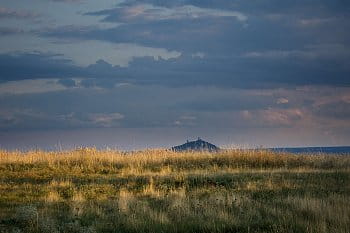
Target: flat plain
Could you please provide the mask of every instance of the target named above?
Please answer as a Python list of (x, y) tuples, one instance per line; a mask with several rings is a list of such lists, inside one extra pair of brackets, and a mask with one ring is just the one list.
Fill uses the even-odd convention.
[(166, 150), (148, 150), (133, 152), (123, 152), (112, 150), (97, 150), (93, 148), (81, 148), (70, 151), (29, 151), (25, 152), (13, 151), (0, 151), (0, 232), (46, 232), (165, 232), (261, 232), (350, 233), (350, 155), (328, 155), (324, 154), (300, 155), (273, 152), (266, 150), (226, 150), (215, 153), (203, 152), (191, 152), (177, 153)]

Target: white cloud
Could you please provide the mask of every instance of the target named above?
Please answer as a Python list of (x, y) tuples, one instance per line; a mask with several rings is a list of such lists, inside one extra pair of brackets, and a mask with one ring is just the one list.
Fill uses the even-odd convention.
[(236, 11), (232, 11), (212, 9), (200, 8), (195, 6), (189, 5), (182, 6), (178, 7), (170, 8), (155, 6), (148, 4), (139, 4), (137, 5), (129, 6), (127, 7), (119, 8), (122, 12), (121, 20), (126, 21), (131, 21), (137, 19), (142, 19), (151, 21), (156, 20), (181, 19), (211, 17), (234, 17), (240, 21), (246, 21), (248, 17), (244, 14), (240, 12)]
[(283, 98), (278, 98), (276, 102), (278, 104), (286, 104), (290, 101), (288, 99), (281, 97)]

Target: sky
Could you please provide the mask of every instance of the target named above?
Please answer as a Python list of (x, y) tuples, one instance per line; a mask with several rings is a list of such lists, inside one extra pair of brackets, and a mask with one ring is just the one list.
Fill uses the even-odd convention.
[(350, 1), (340, 0), (127, 0), (0, 0), (0, 149), (68, 149), (80, 146), (95, 146), (99, 148), (113, 148), (125, 150), (168, 147), (199, 137), (225, 148), (238, 147), (281, 147), (350, 145)]

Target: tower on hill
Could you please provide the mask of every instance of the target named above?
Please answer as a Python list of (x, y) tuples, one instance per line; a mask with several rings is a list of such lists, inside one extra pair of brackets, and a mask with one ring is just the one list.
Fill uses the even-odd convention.
[(175, 146), (171, 148), (172, 150), (177, 152), (186, 151), (203, 151), (216, 152), (221, 149), (210, 143), (205, 141), (198, 137), (199, 138), (195, 141), (188, 141), (184, 144), (177, 146)]

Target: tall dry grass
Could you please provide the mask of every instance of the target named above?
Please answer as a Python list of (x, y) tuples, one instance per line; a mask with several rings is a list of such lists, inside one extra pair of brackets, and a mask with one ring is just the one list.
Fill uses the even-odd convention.
[(0, 232), (41, 232), (198, 232), (291, 232), (322, 233), (333, 232), (350, 233), (350, 157), (333, 155), (298, 155), (260, 150), (225, 150), (217, 153), (201, 152), (191, 152), (177, 153), (166, 150), (150, 150), (130, 152), (123, 152), (111, 150), (97, 150), (93, 148), (81, 148), (70, 151), (26, 151), (0, 151)]
[(94, 148), (79, 148), (79, 149), (68, 151), (57, 151), (47, 152), (38, 150), (25, 152), (15, 151), (0, 151), (0, 165), (23, 164), (21, 165), (40, 164), (47, 165), (52, 168), (68, 167), (85, 168), (105, 168), (127, 170), (134, 172), (150, 171), (155, 172), (175, 170), (201, 170), (209, 168), (212, 169), (264, 169), (268, 168), (289, 169), (299, 168), (300, 169), (346, 169), (350, 168), (350, 160), (349, 156), (321, 154), (317, 155), (280, 153), (273, 152), (266, 150), (223, 150), (217, 153), (203, 152), (184, 152), (180, 153), (167, 150), (149, 150), (130, 152), (124, 152), (112, 150), (97, 150)]

